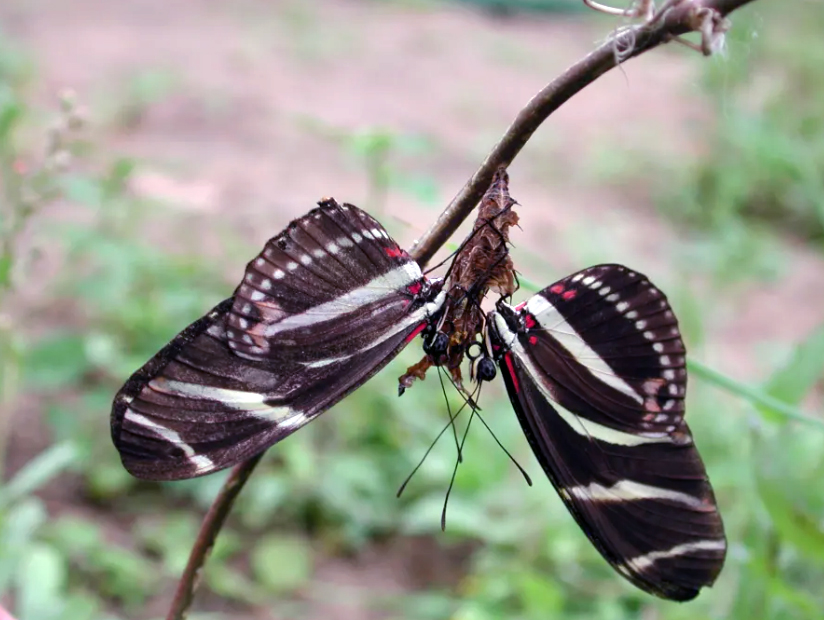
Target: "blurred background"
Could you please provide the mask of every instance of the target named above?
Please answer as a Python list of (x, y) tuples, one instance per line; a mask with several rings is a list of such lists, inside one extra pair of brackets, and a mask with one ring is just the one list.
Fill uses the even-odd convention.
[[(576, 0), (426, 2), (410, 0), (239, 0), (231, 3), (206, 0), (5, 0), (0, 6), (0, 469), (0, 601), (20, 620), (149, 619), (163, 617), (202, 516), (226, 475), (172, 484), (142, 484), (125, 473), (109, 438), (110, 399), (123, 381), (181, 329), (228, 295), (263, 242), (326, 195), (366, 207), (406, 248), (432, 223), (532, 94), (620, 26), (620, 21), (583, 11)], [(660, 601), (633, 588), (607, 566), (569, 516), (531, 455), (500, 383), (487, 388), (481, 402), (486, 421), (536, 481), (530, 489), (481, 425), (474, 424), (450, 499), (445, 534), (439, 518), (455, 455), (451, 441), (439, 442), (400, 500), (394, 494), (448, 418), (436, 376), (396, 398), (396, 377), (421, 354), (417, 344), (343, 403), (269, 452), (244, 491), (206, 567), (192, 619), (573, 619), (824, 618), (824, 424), (821, 417), (824, 358), (824, 163), (823, 3), (756, 1), (735, 15), (725, 54), (708, 59), (674, 43), (613, 71), (568, 103), (543, 126), (509, 170), (523, 230), (512, 231), (515, 262), (525, 279), (521, 294), (601, 260), (626, 263), (647, 275), (671, 297), (691, 354), (689, 420), (721, 505), (731, 546), (725, 570), (714, 587), (686, 606)]]

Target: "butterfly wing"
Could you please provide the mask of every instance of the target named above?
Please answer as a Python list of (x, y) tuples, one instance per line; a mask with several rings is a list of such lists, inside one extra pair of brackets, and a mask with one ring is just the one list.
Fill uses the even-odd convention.
[(723, 566), (726, 549), (723, 527), (706, 471), (683, 416), (686, 385), (685, 350), (675, 318), (665, 296), (642, 275), (619, 265), (598, 265), (572, 275), (544, 289), (517, 309), (501, 304), (491, 316), (490, 335), (499, 348), (499, 361), (510, 398), (534, 453), (577, 522), (606, 560), (638, 587), (669, 600), (690, 600), (704, 587), (712, 584)]
[(273, 445), (339, 401), (382, 368), (425, 326), (445, 301), (437, 283), (428, 282), (414, 262), (374, 219), (355, 207), (326, 201), (267, 243), (262, 252), (248, 264), (243, 281), (233, 296), (191, 325), (132, 376), (115, 397), (112, 414), (112, 436), (127, 469), (137, 477), (160, 480), (180, 479), (203, 475), (236, 464)]

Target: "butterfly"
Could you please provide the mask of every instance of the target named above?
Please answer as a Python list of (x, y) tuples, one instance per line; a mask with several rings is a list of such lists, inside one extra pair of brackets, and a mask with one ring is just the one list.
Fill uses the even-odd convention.
[(137, 477), (153, 480), (175, 480), (200, 476), (237, 464), (277, 443), (324, 412), (379, 371), (422, 331), (446, 300), (441, 281), (424, 276), (419, 267), (374, 218), (352, 205), (339, 203), (328, 199), (267, 242), (262, 252), (247, 265), (243, 280), (232, 295), (182, 331), (128, 380), (114, 398), (111, 419), (112, 438), (126, 469)]
[(515, 308), (500, 300), (487, 322), (492, 349), (520, 424), (537, 459), (577, 523), (607, 561), (636, 586), (664, 598), (681, 601), (693, 599), (703, 587), (713, 584), (723, 565), (727, 546), (720, 513), (704, 466), (684, 418), (687, 375), (684, 346), (676, 319), (664, 294), (643, 275), (621, 265), (605, 264), (584, 269), (549, 286)]
[[(376, 220), (355, 206), (328, 199), (267, 242), (262, 252), (247, 265), (243, 280), (232, 295), (181, 332), (128, 380), (113, 399), (112, 438), (128, 471), (142, 479), (173, 480), (205, 475), (259, 454), (318, 416), (372, 377), (420, 333), (424, 338), (425, 358), (400, 378), (401, 393), (430, 366), (446, 366), (461, 391), (460, 365), (465, 354), (472, 360), (471, 379), (480, 384), (502, 374), (511, 402), (535, 456), (576, 521), (598, 551), (621, 574), (643, 590), (670, 600), (688, 601), (716, 580), (727, 553), (723, 525), (706, 472), (683, 415), (686, 384), (685, 350), (676, 319), (666, 298), (646, 277), (621, 265), (596, 265), (559, 280), (516, 307), (509, 304), (518, 282), (507, 249), (509, 228), (517, 223), (505, 170), (499, 170), (483, 201), (477, 223), (457, 254), (444, 279), (429, 278)], [(491, 312), (484, 312), (479, 304), (490, 289), (502, 295)]]

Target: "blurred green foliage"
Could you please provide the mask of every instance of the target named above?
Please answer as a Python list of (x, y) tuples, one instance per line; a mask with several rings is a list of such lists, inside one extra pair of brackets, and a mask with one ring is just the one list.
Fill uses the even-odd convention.
[(735, 15), (735, 26), (728, 34), (728, 48), (725, 55), (707, 64), (702, 85), (712, 107), (712, 130), (705, 152), (689, 166), (682, 166), (684, 179), (662, 204), (670, 215), (715, 231), (738, 230), (743, 225), (757, 223), (788, 232), (824, 247), (824, 116), (821, 111), (824, 100), (824, 81), (820, 80), (824, 48), (816, 43), (824, 25), (824, 4), (816, 2), (774, 3), (760, 2)]
[[(324, 417), (283, 442), (265, 458), (241, 496), (203, 574), (206, 591), (236, 604), (272, 609), (274, 614), (302, 618), (313, 601), (345, 606), (350, 597), (369, 596), (388, 617), (472, 620), (565, 618), (570, 619), (824, 618), (824, 487), (819, 480), (824, 464), (824, 430), (804, 420), (800, 404), (818, 389), (824, 370), (824, 327), (799, 344), (783, 343), (773, 374), (757, 386), (744, 386), (693, 361), (689, 419), (722, 506), (731, 546), (726, 568), (715, 587), (687, 606), (658, 601), (632, 588), (606, 565), (574, 523), (532, 459), (499, 385), (482, 398), (483, 414), (499, 438), (532, 473), (536, 485), (530, 489), (480, 425), (471, 432), (449, 504), (446, 533), (440, 533), (439, 517), (455, 454), (447, 434), (398, 500), (394, 493), (447, 419), (435, 376), (398, 399), (393, 394), (395, 376), (418, 355), (412, 350)], [(21, 50), (0, 45), (0, 170), (4, 253), (0, 268), (0, 365), (4, 411), (22, 401), (42, 412), (52, 443), (3, 481), (0, 491), (0, 594), (20, 620), (95, 620), (146, 616), (146, 606), (163, 599), (184, 565), (202, 513), (224, 480), (226, 473), (169, 485), (142, 484), (125, 473), (109, 440), (108, 417), (111, 397), (124, 379), (181, 329), (230, 292), (233, 285), (195, 243), (191, 219), (162, 213), (126, 190), (139, 163), (107, 153), (88, 173), (48, 169), (41, 182), (80, 210), (81, 216), (52, 221), (26, 209), (20, 193), (20, 156), (31, 156), (39, 122), (25, 85), (37, 75)], [(704, 85), (717, 114), (713, 148), (685, 177), (667, 212), (704, 226), (727, 246), (731, 234), (752, 254), (781, 245), (772, 232), (753, 229), (753, 220), (821, 239), (823, 87), (815, 72), (821, 63), (816, 26), (824, 24), (821, 6), (807, 2), (804, 11), (770, 18), (769, 25), (737, 18), (731, 37), (747, 36), (746, 49), (732, 47), (728, 58), (709, 67)], [(354, 590), (314, 579), (326, 563), (410, 537), (429, 540), (430, 556), (415, 576), (429, 586), (400, 595), (376, 592), (369, 582)], [(372, 200), (379, 205), (388, 185), (404, 183), (388, 155), (421, 147), (415, 140), (380, 129), (340, 137), (341, 147), (371, 181)], [(24, 318), (10, 303), (27, 270), (37, 266), (22, 238), (26, 228), (61, 248), (59, 273), (46, 297)], [(704, 325), (714, 311), (679, 284), (671, 293), (693, 349), (701, 351)], [(123, 124), (137, 122), (144, 109), (171, 91), (171, 81), (151, 71), (135, 83)], [(167, 252), (147, 234), (161, 219), (179, 244)], [(724, 248), (701, 254), (705, 270), (729, 269)], [(427, 202), (438, 190), (434, 179), (412, 179), (410, 189)], [(755, 72), (782, 85), (766, 92), (751, 87)], [(470, 557), (438, 580), (453, 553)], [(8, 442), (12, 430), (0, 421), (0, 447)], [(52, 491), (55, 485), (70, 487), (70, 503)], [(40, 324), (40, 329), (13, 329), (25, 319)], [(241, 267), (247, 254), (226, 258)]]

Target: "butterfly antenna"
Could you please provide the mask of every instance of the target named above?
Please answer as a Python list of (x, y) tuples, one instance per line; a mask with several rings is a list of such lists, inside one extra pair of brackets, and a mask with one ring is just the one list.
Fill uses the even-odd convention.
[[(437, 269), (441, 267), (448, 261), (453, 258), (462, 250), (465, 243), (464, 241), (457, 249), (453, 251), (441, 261), (435, 265), (428, 268), (424, 271), (424, 274), (428, 274)], [(447, 274), (450, 273), (448, 269)]]
[[(442, 531), (445, 531), (446, 521), (446, 514), (448, 502), (455, 481), (458, 468), (460, 462), (456, 459), (448, 488), (445, 497), (441, 517), (441, 527)], [(462, 452), (473, 419), (477, 413), (477, 409), (473, 407), (470, 417), (461, 439), (460, 446), (460, 451)], [(481, 385), (479, 384), (477, 389), (472, 393), (473, 401), (475, 396), (479, 394)]]
[[(489, 426), (485, 421), (480, 413), (481, 409), (474, 403), (474, 399), (479, 396), (482, 385), (480, 382), (476, 389), (464, 403), (472, 408), (473, 412), (470, 421), (475, 414), (488, 431), (498, 446), (500, 447), (523, 476), (528, 486), (532, 486), (532, 482), (531, 478), (525, 470), (508, 450), (503, 445)], [(447, 377), (455, 388), (460, 394), (460, 391), (448, 374)], [(459, 454), (462, 454), (463, 442), (461, 442), (459, 449)]]
[(443, 379), (443, 369), (439, 366), (437, 367), (439, 380), (444, 398), (445, 399), (448, 415), (450, 419), (450, 425), (452, 428), (454, 441), (457, 453), (457, 458), (459, 462), (462, 462), (462, 455), (457, 432), (456, 426), (454, 422), (454, 418), (451, 412), (451, 407)]
[[(397, 492), (396, 497), (400, 497), (404, 490), (415, 474), (420, 468), (436, 444), (443, 435), (450, 427), (455, 428), (455, 421), (465, 408), (466, 406), (471, 404), (465, 401), (463, 405), (452, 415), (450, 413), (450, 420), (443, 427), (431, 443), (418, 463), (404, 481)], [(459, 456), (461, 454), (462, 448), (462, 444), (457, 444)]]
[(490, 427), (485, 421), (479, 412), (475, 412), (478, 418), (488, 431), (496, 443), (504, 452), (520, 472), (524, 478), (529, 487), (533, 485), (530, 477), (523, 467), (518, 462), (514, 457), (502, 444)]

